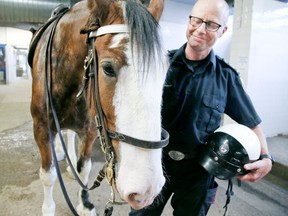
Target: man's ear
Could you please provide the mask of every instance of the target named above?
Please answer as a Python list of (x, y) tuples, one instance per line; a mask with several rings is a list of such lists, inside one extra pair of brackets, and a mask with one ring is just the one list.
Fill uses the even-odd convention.
[(222, 31), (220, 33), (219, 37), (222, 37), (225, 32), (227, 31), (228, 27), (226, 26), (224, 27), (223, 27)]

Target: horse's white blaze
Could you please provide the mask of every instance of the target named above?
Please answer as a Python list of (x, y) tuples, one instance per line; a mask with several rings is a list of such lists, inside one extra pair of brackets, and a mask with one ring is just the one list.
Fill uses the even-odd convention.
[(115, 48), (119, 47), (120, 43), (124, 37), (124, 34), (119, 34), (115, 35), (112, 39), (111, 44), (109, 47), (110, 48)]
[[(163, 61), (155, 58), (151, 60), (149, 69), (155, 71), (150, 71), (144, 75), (137, 71), (139, 62), (134, 61), (139, 53), (133, 52), (134, 62), (130, 61), (133, 59), (130, 44), (128, 44), (126, 54), (129, 64), (120, 70), (117, 82), (113, 102), (115, 108), (116, 124), (116, 131), (120, 132), (139, 139), (154, 141), (159, 141), (161, 138), (161, 107), (162, 89), (166, 71), (163, 65)], [(116, 180), (117, 188), (121, 197), (127, 201), (134, 208), (141, 208), (151, 203), (153, 199), (160, 191), (165, 181), (163, 174), (161, 163), (161, 149), (152, 150), (136, 147), (126, 143), (120, 142), (119, 147), (118, 171)], [(134, 196), (131, 202), (131, 193)]]

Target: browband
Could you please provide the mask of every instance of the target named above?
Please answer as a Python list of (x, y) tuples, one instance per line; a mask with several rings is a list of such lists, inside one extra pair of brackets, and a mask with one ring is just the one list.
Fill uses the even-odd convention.
[(125, 24), (112, 24), (114, 25), (109, 25), (103, 26), (99, 28), (95, 31), (90, 32), (89, 34), (89, 38), (97, 37), (103, 35), (113, 33), (113, 34), (120, 33), (129, 33), (129, 29), (127, 25)]

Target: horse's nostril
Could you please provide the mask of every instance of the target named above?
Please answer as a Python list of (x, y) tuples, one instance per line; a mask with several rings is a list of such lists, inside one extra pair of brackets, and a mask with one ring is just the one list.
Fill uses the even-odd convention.
[(145, 201), (141, 195), (137, 193), (132, 193), (128, 195), (128, 198), (129, 202), (133, 202), (138, 204), (142, 204), (144, 201), (145, 203)]
[(135, 200), (135, 196), (136, 198), (137, 193), (132, 193), (128, 195), (128, 199), (130, 202), (134, 202)]

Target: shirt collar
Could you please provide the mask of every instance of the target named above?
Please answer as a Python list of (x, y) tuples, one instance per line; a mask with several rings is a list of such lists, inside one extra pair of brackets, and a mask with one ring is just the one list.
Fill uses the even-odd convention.
[[(182, 62), (186, 64), (190, 70), (194, 71), (194, 69), (188, 65), (185, 56), (185, 49), (187, 45), (187, 43), (186, 43), (178, 49), (173, 56), (170, 63), (175, 61)], [(213, 48), (207, 57), (208, 58), (207, 62), (208, 62), (205, 68), (209, 65), (210, 61), (213, 65), (213, 68), (215, 71), (216, 67), (216, 56), (213, 50)]]

